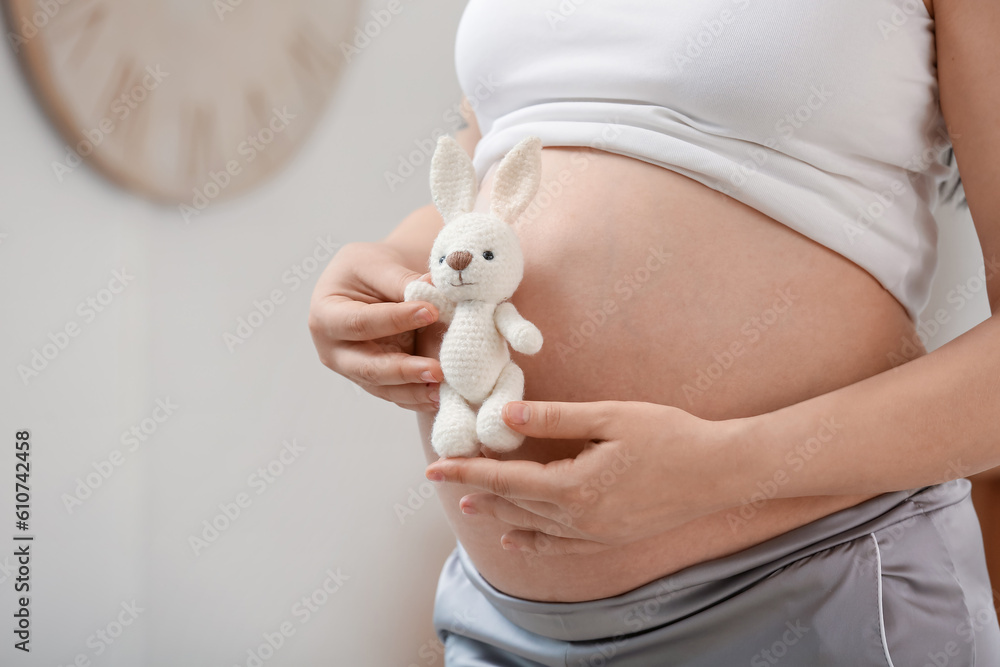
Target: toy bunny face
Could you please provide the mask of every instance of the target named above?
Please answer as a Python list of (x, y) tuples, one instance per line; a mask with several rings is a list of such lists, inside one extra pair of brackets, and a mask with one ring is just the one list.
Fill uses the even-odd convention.
[(435, 203), (446, 224), (434, 242), (429, 265), (434, 285), (451, 301), (479, 300), (497, 304), (512, 295), (523, 277), (524, 262), (520, 242), (512, 226), (528, 206), (538, 189), (541, 175), (541, 141), (531, 136), (519, 143), (502, 160), (495, 175), (489, 214), (473, 213), (478, 188), (476, 174), (469, 156), (453, 138), (446, 136), (440, 138), (431, 165), (431, 188)]
[(523, 256), (519, 240), (512, 226), (486, 215), (473, 213), (464, 215), (446, 225), (434, 242), (430, 267), (434, 285), (453, 301), (477, 300), (493, 303), (499, 303), (513, 294), (523, 277)]

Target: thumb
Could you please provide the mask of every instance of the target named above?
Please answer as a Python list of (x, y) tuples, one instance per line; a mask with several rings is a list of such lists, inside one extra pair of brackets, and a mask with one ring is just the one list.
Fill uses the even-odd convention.
[(366, 273), (366, 281), (376, 293), (382, 296), (385, 302), (391, 302), (402, 303), (405, 298), (404, 294), (406, 286), (413, 282), (422, 278), (423, 274), (416, 272), (405, 266), (394, 262), (371, 267)]

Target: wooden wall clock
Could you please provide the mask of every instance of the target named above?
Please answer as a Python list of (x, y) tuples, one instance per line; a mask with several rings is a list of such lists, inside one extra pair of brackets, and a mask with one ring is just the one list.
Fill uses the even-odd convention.
[[(307, 138), (325, 108), (346, 61), (343, 44), (351, 44), (361, 0), (3, 0), (7, 17), (6, 35), (40, 101), (68, 145), (63, 161), (69, 169), (82, 158), (114, 181), (156, 200), (202, 208), (199, 203), (221, 200), (256, 185), (282, 165)], [(53, 164), (57, 179), (61, 177), (58, 163)]]

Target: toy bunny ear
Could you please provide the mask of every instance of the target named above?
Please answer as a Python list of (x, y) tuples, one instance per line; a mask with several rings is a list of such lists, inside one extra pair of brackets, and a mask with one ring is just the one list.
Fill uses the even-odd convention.
[(477, 176), (472, 162), (467, 153), (454, 138), (446, 135), (439, 138), (431, 163), (430, 182), (433, 199), (446, 224), (461, 215), (472, 211), (475, 205), (477, 190)]
[(494, 177), (491, 205), (491, 214), (510, 224), (515, 223), (521, 214), (527, 209), (538, 190), (541, 179), (541, 140), (536, 137), (528, 137), (511, 149), (501, 162)]

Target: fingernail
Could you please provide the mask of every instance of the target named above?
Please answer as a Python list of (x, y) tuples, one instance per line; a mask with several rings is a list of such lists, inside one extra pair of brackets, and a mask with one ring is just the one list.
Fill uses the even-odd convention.
[(443, 482), (445, 478), (442, 472), (436, 471), (430, 471), (426, 473), (426, 477), (429, 481), (436, 482)]
[(437, 382), (433, 375), (433, 374), (430, 370), (426, 370), (421, 373), (420, 377), (424, 382), (428, 382), (432, 383)]
[(429, 400), (435, 403), (439, 403), (440, 395), (439, 390), (435, 388), (430, 391), (428, 395)]
[(516, 402), (508, 404), (508, 414), (510, 422), (516, 424), (526, 424), (530, 417), (530, 406), (524, 403)]
[(516, 551), (520, 548), (514, 543), (508, 539), (501, 538), (501, 542), (502, 546), (505, 550), (512, 551)]
[(474, 515), (478, 513), (476, 509), (469, 504), (461, 505), (462, 513), (469, 515)]
[(431, 312), (426, 308), (422, 308), (414, 314), (413, 318), (416, 323), (420, 325), (428, 324), (433, 321), (434, 318)]

